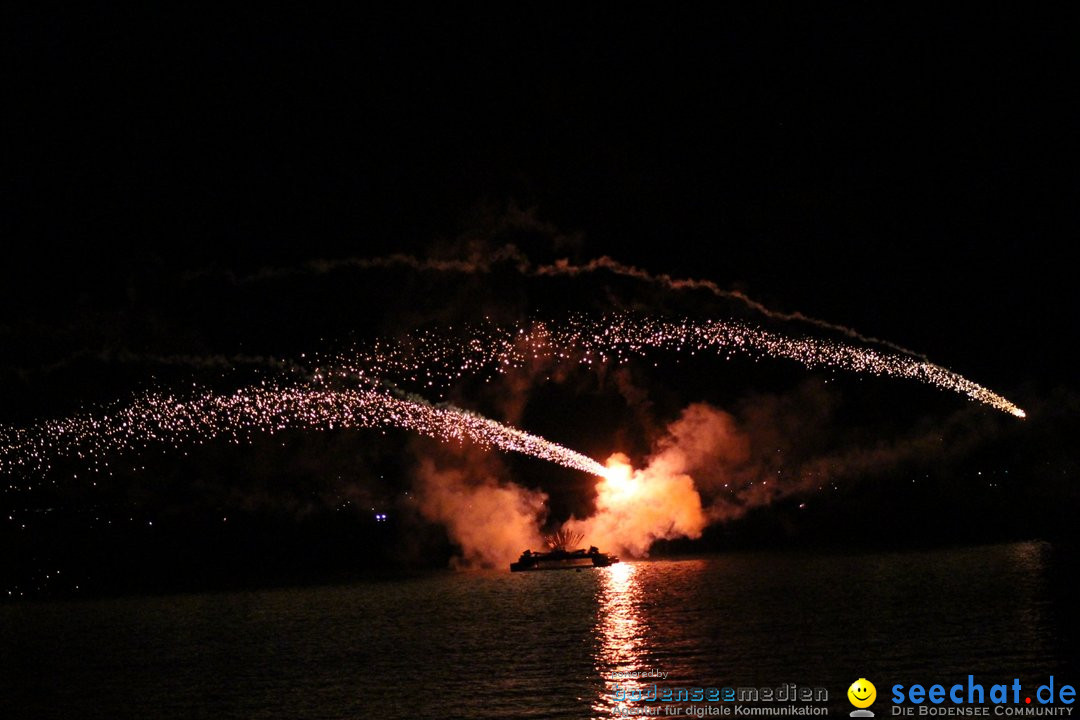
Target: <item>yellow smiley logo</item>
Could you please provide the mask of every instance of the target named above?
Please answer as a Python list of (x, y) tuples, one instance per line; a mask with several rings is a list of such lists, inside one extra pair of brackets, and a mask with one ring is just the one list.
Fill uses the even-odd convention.
[(860, 678), (849, 687), (847, 694), (851, 704), (857, 708), (867, 708), (876, 700), (876, 688), (872, 683), (864, 678)]

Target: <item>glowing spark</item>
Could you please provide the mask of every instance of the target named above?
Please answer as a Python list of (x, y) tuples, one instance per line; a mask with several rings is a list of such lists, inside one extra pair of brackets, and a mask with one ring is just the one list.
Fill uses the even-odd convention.
[(585, 536), (581, 533), (575, 532), (565, 529), (561, 529), (544, 537), (546, 543), (551, 550), (558, 551), (569, 551), (577, 548)]
[(633, 469), (625, 455), (618, 452), (609, 458), (605, 469), (602, 475), (603, 481), (614, 494), (624, 498), (634, 495), (638, 489), (639, 480), (634, 477)]
[(112, 414), (86, 414), (44, 422), (30, 429), (0, 430), (0, 472), (38, 474), (45, 472), (59, 457), (76, 457), (97, 471), (107, 471), (113, 454), (164, 445), (179, 449), (185, 444), (205, 442), (218, 436), (238, 443), (250, 440), (256, 433), (272, 433), (295, 428), (313, 429), (399, 427), (446, 442), (468, 440), (483, 446), (521, 453), (595, 475), (602, 475), (606, 469), (598, 462), (559, 444), (450, 405), (434, 406), (418, 398), (402, 398), (377, 389), (335, 389), (313, 386), (290, 387), (259, 385), (220, 395), (207, 390), (188, 398), (151, 393)]
[(393, 375), (405, 382), (423, 382), (427, 388), (438, 390), (469, 374), (504, 374), (513, 369), (544, 361), (575, 361), (585, 366), (608, 362), (621, 363), (656, 352), (667, 352), (683, 355), (709, 352), (726, 358), (734, 355), (761, 356), (793, 360), (809, 367), (825, 367), (865, 374), (917, 381), (953, 392), (1020, 418), (1027, 417), (1023, 410), (1002, 396), (950, 370), (926, 360), (829, 339), (789, 336), (739, 321), (710, 320), (704, 321), (656, 319), (616, 314), (599, 320), (576, 317), (560, 323), (538, 323), (527, 331), (520, 326), (481, 325), (450, 334), (431, 329), (394, 341), (381, 341), (350, 356), (335, 357), (334, 362), (351, 373), (368, 377), (374, 372)]
[[(94, 471), (107, 471), (112, 454), (162, 445), (176, 448), (222, 436), (240, 444), (258, 433), (272, 433), (291, 428), (313, 429), (398, 427), (445, 441), (467, 440), (506, 451), (519, 452), (602, 477), (614, 488), (630, 489), (640, 482), (631, 469), (609, 466), (543, 438), (449, 405), (432, 405), (420, 397), (394, 395), (383, 388), (386, 381), (395, 380), (436, 393), (465, 376), (501, 374), (536, 363), (620, 364), (653, 353), (767, 356), (794, 360), (808, 367), (827, 367), (874, 375), (914, 380), (945, 389), (1024, 419), (1024, 411), (1000, 395), (941, 366), (919, 359), (827, 339), (788, 336), (741, 322), (655, 319), (621, 315), (598, 319), (574, 318), (561, 323), (537, 324), (531, 327), (486, 325), (457, 331), (422, 331), (395, 341), (382, 340), (349, 356), (315, 359), (310, 382), (293, 386), (260, 384), (222, 395), (205, 390), (186, 398), (153, 392), (110, 414), (83, 414), (43, 422), (30, 428), (0, 428), (0, 472), (37, 474), (47, 471), (59, 457), (76, 457)], [(359, 388), (333, 388), (332, 384), (357, 383)]]

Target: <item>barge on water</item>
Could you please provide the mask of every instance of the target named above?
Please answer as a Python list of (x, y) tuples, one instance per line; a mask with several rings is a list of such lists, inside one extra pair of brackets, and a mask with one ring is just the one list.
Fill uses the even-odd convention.
[(530, 550), (524, 551), (518, 560), (510, 564), (511, 572), (569, 569), (578, 569), (584, 567), (606, 567), (620, 561), (618, 557), (614, 555), (600, 552), (596, 547), (590, 547), (587, 551), (582, 549), (568, 550), (557, 548), (547, 552), (539, 552), (535, 553)]

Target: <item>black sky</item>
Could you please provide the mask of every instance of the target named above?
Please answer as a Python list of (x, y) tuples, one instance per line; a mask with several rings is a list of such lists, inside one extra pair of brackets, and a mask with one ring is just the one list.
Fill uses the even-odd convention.
[(1073, 365), (1057, 351), (1072, 324), (1071, 268), (1063, 256), (1076, 230), (1076, 18), (1020, 14), (924, 14), (913, 11), (838, 13), (615, 13), (598, 8), (538, 9), (523, 12), (207, 14), (144, 10), (22, 16), (6, 29), (5, 314), (53, 322), (75, 303), (109, 303), (135, 278), (215, 267), (244, 270), (311, 259), (415, 250), (468, 228), (478, 206), (518, 202), (569, 233), (583, 232), (585, 257), (607, 253), (656, 270), (738, 284), (783, 308), (805, 310), (917, 348), (992, 384), (1053, 383)]
[(3, 24), (3, 168), (0, 190), (0, 360), (4, 421), (19, 421), (102, 398), (93, 385), (123, 386), (123, 377), (54, 381), (54, 366), (82, 353), (288, 354), (356, 332), (357, 315), (333, 309), (349, 300), (347, 287), (262, 303), (190, 279), (245, 274), (317, 259), (432, 252), (479, 232), (509, 208), (526, 208), (574, 242), (525, 248), (539, 258), (612, 256), (657, 272), (707, 278), (745, 291), (779, 309), (816, 315), (910, 347), (995, 389), (1030, 400), (1076, 389), (1074, 266), (1069, 259), (1077, 233), (1078, 22), (1075, 14), (909, 9), (644, 11), (569, 5), (491, 10), (369, 11), (349, 6), (331, 11), (96, 9), (20, 13)]

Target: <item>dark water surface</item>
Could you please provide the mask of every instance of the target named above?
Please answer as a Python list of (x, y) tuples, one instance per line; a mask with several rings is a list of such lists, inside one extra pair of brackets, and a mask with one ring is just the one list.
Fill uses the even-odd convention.
[(878, 686), (878, 717), (888, 717), (888, 688), (894, 683), (960, 682), (973, 673), (988, 684), (1018, 677), (1031, 689), (1052, 674), (1061, 682), (1077, 684), (1076, 596), (1071, 558), (1043, 542), (894, 554), (751, 553), (672, 561), (625, 563), (605, 569), (524, 574), (502, 572), (446, 573), (344, 586), (138, 598), (12, 604), (0, 608), (0, 717), (450, 718), (611, 717), (619, 705), (612, 696), (618, 671), (654, 669), (669, 673), (659, 686), (820, 686), (828, 689), (830, 717), (847, 717), (846, 687), (859, 676), (872, 679)]

